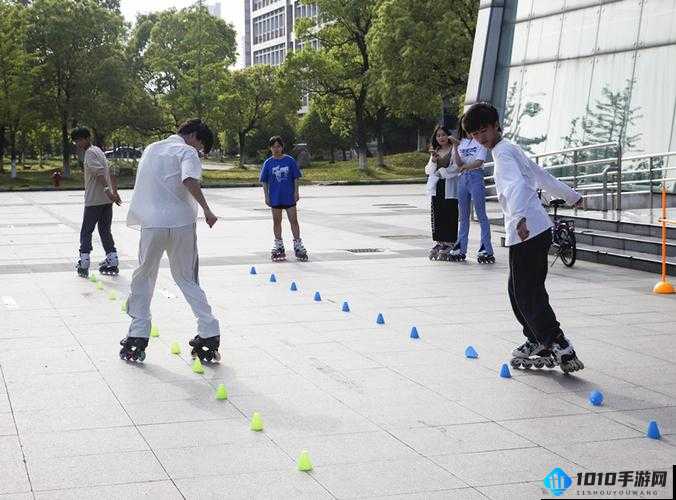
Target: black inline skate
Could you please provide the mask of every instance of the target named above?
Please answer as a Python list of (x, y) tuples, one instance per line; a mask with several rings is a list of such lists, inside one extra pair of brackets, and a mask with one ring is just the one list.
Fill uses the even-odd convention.
[(131, 361), (136, 361), (143, 362), (146, 356), (145, 349), (148, 344), (148, 338), (142, 337), (126, 337), (119, 342), (122, 347), (119, 353), (120, 359)]
[(286, 261), (286, 256), (283, 241), (281, 240), (275, 240), (274, 246), (271, 251), (271, 259), (273, 262)]
[(296, 259), (301, 262), (305, 262), (308, 261), (308, 255), (306, 250), (301, 239), (297, 239), (299, 240), (294, 240), (294, 251)]
[(482, 245), (479, 250), (477, 256), (477, 260), (479, 264), (494, 264), (495, 262), (495, 258), (493, 254), (489, 253), (485, 250), (484, 246)]
[(90, 258), (89, 254), (81, 253), (76, 267), (79, 277), (88, 278), (89, 272), (90, 262)]
[(119, 264), (118, 257), (116, 252), (112, 252), (107, 254), (105, 259), (100, 263), (99, 272), (103, 275), (117, 276), (119, 274), (119, 270), (118, 266)]
[(193, 339), (189, 341), (189, 344), (192, 348), (191, 355), (193, 359), (199, 356), (200, 362), (218, 362), (221, 360), (221, 356), (218, 350), (220, 343), (220, 336), (216, 336), (207, 338), (203, 338), (198, 335), (196, 335)]
[(450, 252), (449, 256), (449, 260), (453, 262), (464, 262), (466, 259), (466, 254), (461, 251), (459, 243), (458, 245), (457, 243), (451, 252)]
[(451, 257), (450, 256), (453, 248), (451, 245), (443, 244), (443, 245), (439, 252), (437, 260), (444, 261), (450, 261)]
[(517, 369), (521, 368), (525, 369), (534, 368), (540, 369), (545, 367), (550, 368), (554, 368), (557, 362), (550, 349), (538, 342), (527, 340), (525, 343), (515, 349), (512, 353), (513, 358), (510, 362), (511, 366)]
[(581, 360), (577, 357), (576, 353), (571, 343), (565, 336), (562, 335), (554, 341), (551, 346), (552, 355), (556, 362), (564, 373), (568, 373), (583, 369), (584, 365)]
[(429, 254), (429, 259), (432, 260), (437, 260), (439, 256), (440, 251), (443, 249), (444, 245), (440, 243), (437, 243), (430, 249)]

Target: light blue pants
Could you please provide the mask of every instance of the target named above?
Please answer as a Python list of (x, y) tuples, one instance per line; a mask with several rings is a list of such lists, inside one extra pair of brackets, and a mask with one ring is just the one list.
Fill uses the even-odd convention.
[(486, 195), (485, 193), (484, 174), (482, 168), (464, 173), (459, 177), (458, 188), (459, 217), (458, 248), (463, 254), (467, 254), (468, 241), (470, 222), (470, 213), (471, 203), (473, 203), (481, 228), (481, 244), (485, 251), (492, 255), (493, 251), (491, 241), (490, 224), (486, 213), (485, 200)]

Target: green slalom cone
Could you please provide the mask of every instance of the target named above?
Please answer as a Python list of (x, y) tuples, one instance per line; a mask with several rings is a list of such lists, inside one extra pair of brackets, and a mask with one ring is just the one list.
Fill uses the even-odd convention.
[(204, 373), (204, 369), (198, 357), (196, 357), (192, 365), (192, 371), (197, 374), (202, 374)]
[(121, 312), (126, 313), (127, 311), (127, 300), (125, 299), (121, 304), (121, 309), (120, 307)]
[(251, 424), (250, 427), (252, 431), (262, 431), (263, 429), (263, 422), (260, 413), (256, 412), (254, 412), (251, 420)]
[(89, 277), (89, 281), (93, 283), (95, 283), (97, 282), (97, 278), (95, 274), (91, 274)]
[(110, 301), (114, 301), (117, 300), (117, 296), (115, 292), (116, 291), (111, 291), (108, 296), (108, 298)]
[(227, 391), (224, 385), (225, 384), (220, 384), (217, 388), (215, 398), (218, 400), (227, 400), (228, 396)]
[(181, 348), (179, 343), (177, 342), (172, 342), (171, 347), (171, 354), (177, 355), (181, 353)]
[(157, 325), (153, 324), (151, 327), (150, 337), (158, 337), (160, 336), (159, 331), (159, 327), (158, 329)]
[(309, 454), (307, 450), (302, 450), (299, 457), (297, 466), (299, 471), (307, 472), (312, 470), (313, 466), (310, 459)]

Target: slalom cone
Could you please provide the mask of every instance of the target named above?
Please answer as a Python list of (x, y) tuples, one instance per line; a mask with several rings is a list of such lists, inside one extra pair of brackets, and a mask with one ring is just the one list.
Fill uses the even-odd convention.
[(97, 278), (95, 274), (91, 274), (89, 277), (89, 281), (93, 283), (95, 283), (97, 282)]
[(413, 339), (418, 339), (420, 338), (419, 335), (417, 328), (414, 326), (413, 326), (410, 333), (410, 338)]
[(300, 454), (297, 465), (299, 471), (307, 472), (312, 470), (313, 466), (311, 461), (307, 450), (303, 450)]
[(604, 396), (602, 392), (597, 390), (591, 392), (588, 399), (590, 404), (594, 406), (600, 406), (602, 405), (604, 400)]
[(342, 311), (345, 312), (350, 312), (350, 308), (348, 302), (346, 301), (344, 301), (342, 305)]
[(260, 413), (256, 412), (254, 412), (252, 416), (250, 427), (252, 431), (256, 431), (258, 432), (263, 430), (263, 422)]
[(256, 269), (253, 265), (250, 270), (250, 274), (252, 275), (256, 275), (257, 273)]
[(290, 288), (291, 291), (297, 291), (298, 289), (298, 288), (295, 282), (292, 282)]
[(151, 337), (159, 337), (160, 335), (158, 326), (154, 324), (152, 324), (150, 334)]
[(661, 439), (661, 435), (657, 422), (653, 420), (649, 422), (648, 429), (646, 434), (648, 438), (655, 439)]
[(228, 396), (227, 391), (224, 384), (220, 384), (217, 388), (216, 392), (215, 397), (218, 400), (227, 400)]
[(97, 290), (102, 291), (104, 288), (103, 283), (101, 281), (97, 281), (96, 284), (96, 286)]
[(181, 348), (179, 343), (175, 341), (171, 343), (171, 354), (177, 355), (181, 353)]
[(110, 301), (114, 301), (117, 300), (117, 296), (115, 292), (116, 291), (110, 291), (109, 296), (108, 294), (108, 298)]
[(380, 325), (384, 324), (385, 322), (384, 318), (382, 314), (383, 313), (379, 313), (377, 317), (376, 323)]
[(127, 300), (125, 299), (121, 304), (121, 309), (120, 307), (121, 312), (126, 313), (127, 311)]
[(503, 378), (511, 378), (511, 373), (507, 364), (505, 363), (503, 363), (500, 372), (500, 377)]
[(275, 274), (273, 274), (275, 273), (271, 274), (270, 279), (269, 278), (270, 283), (276, 283), (277, 281)]
[(314, 301), (319, 302), (322, 300), (321, 297), (320, 293), (318, 290), (314, 295)]
[(196, 357), (193, 362), (192, 367), (192, 371), (197, 374), (202, 374), (204, 373), (204, 369), (201, 362), (200, 361), (199, 357)]
[(465, 352), (465, 356), (470, 359), (474, 359), (478, 358), (478, 354), (474, 347), (470, 345), (466, 348)]
[(657, 283), (652, 291), (657, 294), (673, 294), (674, 292), (674, 288), (672, 284), (668, 281), (664, 280)]

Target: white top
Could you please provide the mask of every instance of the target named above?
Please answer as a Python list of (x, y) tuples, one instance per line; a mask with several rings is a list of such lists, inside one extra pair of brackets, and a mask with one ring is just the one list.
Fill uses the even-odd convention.
[[(437, 169), (437, 163), (431, 158), (433, 158), (430, 154), (430, 159), (425, 167), (425, 172), (428, 176), (428, 180), (426, 188), (427, 194), (432, 197), (436, 195), (436, 185), (441, 178), (445, 179), (445, 199), (457, 199), (458, 174), (458, 167), (451, 161), (448, 167)], [(447, 154), (451, 155), (452, 151)]]
[(187, 178), (202, 179), (202, 166), (196, 149), (186, 144), (180, 135), (172, 135), (165, 140), (153, 143), (146, 147), (138, 165), (134, 190), (127, 217), (127, 225), (131, 227), (152, 228), (170, 228), (190, 225), (196, 222), (198, 211), (197, 202), (182, 182)]
[(108, 204), (112, 204), (111, 199), (105, 194), (105, 188), (110, 184), (108, 162), (103, 152), (99, 147), (92, 145), (85, 151), (84, 158), (84, 171), (85, 193), (85, 206), (94, 206)]
[(488, 154), (487, 150), (479, 143), (475, 140), (470, 138), (463, 138), (460, 142), (457, 148), (460, 157), (464, 163), (471, 163), (477, 160), (485, 162)]
[(537, 193), (538, 188), (545, 190), (554, 198), (564, 199), (568, 204), (573, 205), (581, 199), (581, 195), (554, 177), (530, 159), (520, 147), (506, 139), (502, 139), (492, 150), (492, 154), (494, 162), (494, 173), (498, 200), (505, 215), (506, 245), (511, 246), (522, 242), (517, 232), (517, 224), (522, 218), (526, 218), (526, 224), (530, 234), (528, 240), (551, 228), (552, 224), (550, 217), (542, 205)]

